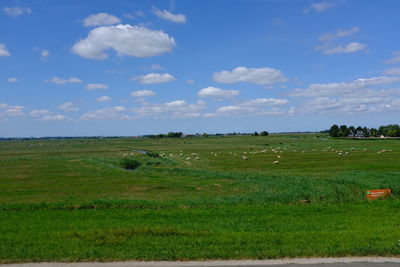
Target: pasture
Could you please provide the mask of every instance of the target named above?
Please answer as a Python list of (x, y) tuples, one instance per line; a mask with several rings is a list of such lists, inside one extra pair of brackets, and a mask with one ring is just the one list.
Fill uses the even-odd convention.
[[(63, 261), (165, 260), (270, 258), (295, 257), (367, 255), (400, 255), (400, 140), (332, 139), (323, 134), (288, 134), (287, 135), (206, 137), (149, 139), (145, 138), (118, 138), (8, 141), (0, 142), (0, 262)], [(373, 201), (365, 199), (366, 189), (391, 188), (394, 194), (388, 199)], [(139, 167), (129, 171), (121, 166), (124, 159), (134, 160), (140, 163)]]

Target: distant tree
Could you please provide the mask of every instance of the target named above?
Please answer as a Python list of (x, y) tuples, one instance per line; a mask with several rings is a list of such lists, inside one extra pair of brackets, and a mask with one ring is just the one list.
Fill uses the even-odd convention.
[(209, 134), (205, 133), (203, 133), (202, 136), (205, 137), (209, 137)]
[(341, 137), (347, 137), (349, 135), (349, 131), (346, 125), (341, 125), (339, 129), (339, 132), (338, 136)]
[(267, 131), (263, 131), (259, 134), (262, 136), (268, 136), (269, 134)]
[(369, 137), (370, 136), (370, 132), (368, 128), (366, 127), (364, 127), (363, 130), (364, 137)]
[(392, 125), (380, 126), (378, 129), (378, 135), (381, 135), (395, 137), (400, 137), (400, 126), (396, 124), (390, 124)]
[(378, 135), (378, 130), (375, 128), (371, 128), (370, 131), (370, 136), (376, 137), (380, 135)]
[(181, 132), (169, 132), (167, 135), (167, 137), (171, 137), (176, 138), (182, 137), (183, 133)]
[(339, 130), (340, 130), (338, 125), (334, 124), (335, 125), (332, 125), (329, 131), (329, 135), (332, 137), (338, 137), (339, 135)]
[(257, 131), (255, 131), (253, 135), (254, 136), (258, 136), (259, 135)]

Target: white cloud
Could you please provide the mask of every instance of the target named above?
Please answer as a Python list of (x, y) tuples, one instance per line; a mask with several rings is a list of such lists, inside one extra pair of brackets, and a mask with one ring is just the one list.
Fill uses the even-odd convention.
[(154, 70), (160, 70), (164, 68), (159, 64), (152, 64), (150, 68)]
[(192, 85), (196, 82), (192, 79), (188, 79), (187, 81), (186, 79), (186, 83), (190, 85)]
[(95, 100), (98, 102), (107, 102), (111, 101), (111, 98), (107, 96), (102, 96), (98, 98)]
[(119, 25), (115, 26), (104, 26), (92, 29), (86, 38), (79, 41), (72, 46), (72, 52), (86, 58), (95, 59), (104, 59), (109, 56), (104, 52), (109, 49), (114, 49), (118, 56), (124, 56), (124, 55), (136, 57), (148, 57), (160, 55), (167, 52), (171, 52), (176, 44), (174, 38), (163, 32), (142, 27), (127, 25)]
[(229, 83), (246, 82), (258, 84), (263, 85), (276, 83), (281, 82), (286, 82), (287, 79), (280, 70), (275, 69), (271, 68), (254, 68), (238, 67), (230, 71), (223, 71), (214, 73), (213, 77), (214, 81), (222, 83)]
[(40, 57), (41, 55), (40, 59), (44, 61), (46, 61), (49, 56), (50, 56), (50, 51), (46, 49), (41, 49), (40, 52)]
[(176, 79), (174, 76), (168, 73), (162, 74), (154, 73), (150, 73), (145, 75), (134, 77), (133, 80), (135, 80), (143, 84), (157, 84), (175, 81)]
[(193, 117), (197, 117), (202, 116), (201, 111), (206, 108), (206, 103), (203, 101), (199, 101), (194, 104), (190, 104), (183, 100), (178, 100), (174, 101), (160, 104), (156, 104), (144, 103), (142, 107), (131, 109), (136, 113), (138, 117), (144, 117), (149, 116), (159, 118), (176, 118)]
[(82, 121), (83, 120), (122, 120), (131, 118), (127, 115), (122, 113), (128, 110), (124, 107), (120, 106), (116, 106), (114, 107), (96, 110), (91, 112), (89, 112), (81, 116)]
[(131, 92), (130, 95), (134, 97), (144, 97), (151, 96), (155, 95), (155, 92), (150, 90), (139, 90), (137, 91)]
[(90, 83), (88, 84), (87, 84), (85, 88), (87, 89), (85, 90), (106, 90), (110, 87), (108, 85), (99, 83)]
[(97, 13), (99, 14), (94, 14), (90, 15), (83, 20), (83, 25), (87, 27), (93, 26), (110, 25), (117, 24), (121, 22), (121, 21), (118, 17), (105, 13)]
[(211, 87), (201, 89), (198, 93), (198, 96), (203, 98), (208, 97), (219, 100), (220, 99), (226, 98), (230, 98), (236, 96), (240, 94), (240, 91), (238, 90), (224, 90), (219, 88)]
[(69, 118), (65, 116), (60, 114), (55, 114), (57, 115), (46, 115), (39, 119), (39, 120), (48, 121), (61, 121), (70, 120)]
[(400, 76), (400, 67), (393, 67), (395, 68), (388, 69), (382, 72), (386, 75)]
[(400, 77), (382, 76), (367, 78), (362, 78), (349, 82), (324, 83), (320, 84), (320, 83), (311, 84), (308, 88), (302, 89), (298, 88), (291, 92), (290, 96), (320, 97), (322, 96), (339, 95), (349, 93), (353, 93), (360, 89), (370, 87), (368, 86), (387, 84), (396, 83), (400, 82)]
[(37, 110), (33, 110), (29, 112), (30, 116), (34, 117), (38, 117), (51, 114), (52, 112), (48, 110), (44, 109), (41, 109)]
[(4, 7), (3, 10), (5, 13), (5, 14), (10, 16), (17, 17), (21, 15), (27, 14), (31, 14), (32, 12), (30, 8), (26, 7), (20, 7), (17, 6), (13, 7)]
[(75, 106), (72, 102), (66, 102), (58, 106), (58, 108), (66, 112), (74, 111), (78, 111), (80, 109), (76, 107)]
[(357, 52), (363, 50), (367, 48), (367, 46), (368, 45), (357, 42), (352, 42), (346, 45), (341, 45), (333, 46), (330, 44), (319, 46), (318, 45), (315, 49), (320, 51), (324, 54), (328, 55), (346, 53), (352, 53)]
[(154, 7), (153, 9), (153, 13), (158, 17), (175, 23), (186, 23), (186, 16), (182, 14), (174, 14), (166, 10), (159, 10), (159, 9)]
[(137, 10), (130, 13), (127, 13), (123, 14), (124, 17), (130, 19), (134, 19), (138, 17), (145, 17), (145, 13), (144, 12), (140, 10)]
[(82, 80), (79, 79), (74, 77), (64, 78), (62, 78), (55, 76), (50, 79), (45, 81), (48, 82), (59, 84), (74, 83), (82, 83)]
[(5, 103), (0, 103), (0, 117), (5, 116), (21, 116), (25, 115), (24, 111), (22, 110), (26, 107), (22, 106), (14, 105), (9, 105)]
[(6, 45), (1, 43), (0, 44), (0, 57), (4, 57), (11, 56), (11, 55), (7, 49)]
[[(390, 59), (385, 62), (389, 64), (399, 63), (400, 61), (400, 51), (395, 51), (391, 54), (393, 54), (393, 57)], [(1, 49), (0, 50), (0, 56), (1, 54)], [(1, 45), (0, 47), (1, 48)]]
[(307, 14), (311, 12), (310, 11), (322, 12), (333, 8), (336, 5), (332, 2), (328, 2), (324, 1), (323, 2), (319, 2), (311, 4), (308, 8), (304, 8), (303, 11), (303, 13)]
[(345, 37), (350, 36), (358, 32), (359, 32), (360, 28), (358, 27), (353, 27), (349, 29), (340, 29), (338, 30), (334, 33), (326, 33), (322, 34), (319, 36), (319, 40), (323, 42), (328, 42), (332, 41), (336, 39)]
[(301, 106), (294, 109), (293, 113), (297, 114), (306, 113), (313, 114), (317, 113), (322, 114), (354, 114), (374, 112), (396, 111), (400, 110), (400, 98), (393, 97), (400, 94), (400, 90), (395, 91), (391, 90), (377, 90), (379, 91), (370, 90), (361, 96), (358, 94), (350, 94), (342, 96), (332, 97), (319, 97), (308, 100)]
[(243, 105), (249, 106), (253, 106), (276, 105), (282, 105), (288, 103), (288, 100), (286, 99), (267, 98), (266, 98), (257, 98), (243, 103)]
[(224, 106), (217, 108), (215, 112), (211, 113), (206, 113), (205, 116), (207, 117), (230, 116), (244, 117), (251, 116), (279, 115), (286, 113), (283, 109), (276, 107), (288, 103), (288, 100), (284, 99), (266, 98), (259, 98), (250, 100), (234, 105), (230, 105)]
[(14, 77), (11, 77), (6, 80), (10, 83), (15, 83), (19, 81), (18, 78)]

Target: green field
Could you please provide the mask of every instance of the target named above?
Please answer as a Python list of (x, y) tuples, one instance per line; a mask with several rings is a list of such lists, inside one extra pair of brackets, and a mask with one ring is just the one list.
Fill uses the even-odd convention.
[[(400, 255), (400, 140), (331, 139), (323, 134), (288, 134), (289, 135), (205, 137), (148, 139), (144, 138), (122, 138), (4, 141), (0, 142), (0, 263), (42, 261), (185, 260), (202, 259), (255, 259), (323, 256)], [(394, 191), (391, 197), (383, 200), (370, 201), (365, 198), (366, 189), (390, 188)], [(124, 158), (134, 159), (142, 164), (136, 170), (126, 170), (120, 166)], [(140, 153), (141, 150), (159, 153), (159, 158)]]

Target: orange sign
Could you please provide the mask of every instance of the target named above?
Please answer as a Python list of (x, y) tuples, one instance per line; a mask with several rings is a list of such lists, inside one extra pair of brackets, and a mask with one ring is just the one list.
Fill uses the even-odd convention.
[(391, 195), (391, 189), (377, 189), (373, 190), (368, 190), (367, 193), (367, 199), (374, 200), (380, 198), (386, 197), (390, 195)]

